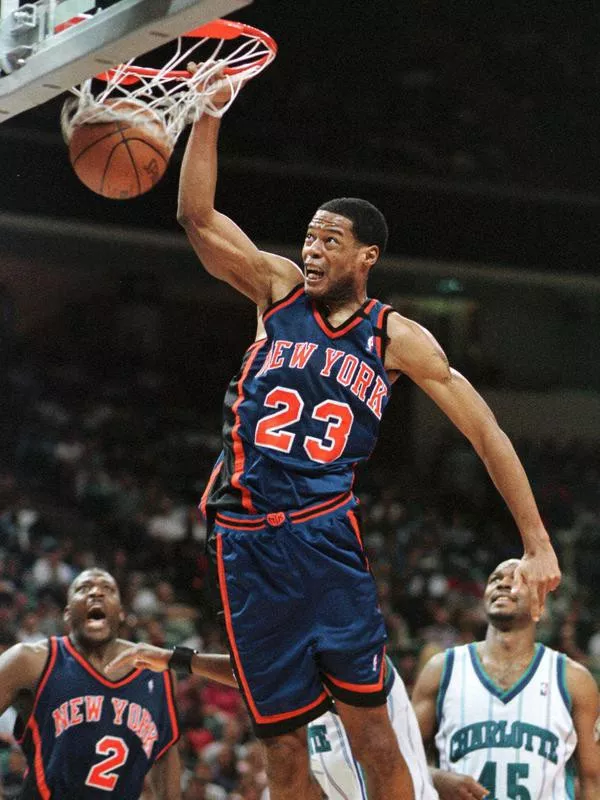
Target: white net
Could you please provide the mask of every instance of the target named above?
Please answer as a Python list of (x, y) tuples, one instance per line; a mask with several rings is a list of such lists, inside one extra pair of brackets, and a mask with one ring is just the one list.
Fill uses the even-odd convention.
[[(156, 69), (141, 66), (133, 59), (71, 89), (74, 96), (66, 101), (62, 109), (61, 124), (64, 138), (68, 144), (75, 126), (136, 118), (142, 124), (147, 121), (149, 112), (162, 124), (167, 141), (173, 146), (185, 126), (205, 113), (215, 116), (223, 116), (234, 101), (241, 87), (265, 68), (275, 57), (277, 50), (275, 42), (265, 33), (249, 26), (225, 20), (216, 20), (177, 39), (175, 52), (162, 68)], [(190, 63), (195, 66), (188, 70)]]

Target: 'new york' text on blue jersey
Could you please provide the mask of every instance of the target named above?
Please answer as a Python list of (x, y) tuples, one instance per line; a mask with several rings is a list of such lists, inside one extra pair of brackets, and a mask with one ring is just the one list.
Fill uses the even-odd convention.
[(300, 508), (351, 491), (356, 464), (369, 457), (376, 443), (381, 418), (389, 397), (391, 387), (384, 366), (386, 316), (391, 309), (374, 299), (367, 300), (341, 327), (332, 327), (300, 285), (263, 314), (266, 337), (255, 342), (246, 352), (240, 372), (233, 378), (225, 398), (223, 438), (224, 448), (211, 477), (203, 502), (203, 510), (232, 510), (257, 513)]
[(110, 681), (98, 672), (81, 656), (67, 637), (50, 637), (48, 661), (40, 680), (32, 712), (21, 743), (29, 765), (29, 792), (25, 796), (53, 800), (92, 800), (105, 797), (110, 793), (124, 800), (136, 800), (142, 792), (144, 777), (153, 764), (177, 739), (179, 735), (170, 672), (158, 673), (137, 669), (118, 681)]

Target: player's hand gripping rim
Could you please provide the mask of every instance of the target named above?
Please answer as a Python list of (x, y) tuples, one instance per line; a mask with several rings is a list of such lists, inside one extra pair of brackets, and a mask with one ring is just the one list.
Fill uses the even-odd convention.
[[(198, 86), (203, 98), (202, 105), (203, 114), (220, 118), (230, 107), (236, 98), (239, 91), (250, 78), (250, 76), (244, 77), (243, 73), (232, 75), (227, 74), (224, 69), (213, 70)], [(185, 69), (193, 76), (203, 64), (202, 63), (188, 62)]]

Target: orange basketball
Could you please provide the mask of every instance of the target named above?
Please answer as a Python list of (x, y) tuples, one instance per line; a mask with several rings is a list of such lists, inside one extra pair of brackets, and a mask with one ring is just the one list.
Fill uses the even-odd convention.
[(109, 99), (103, 104), (108, 107), (105, 113), (94, 110), (90, 113), (90, 122), (81, 121), (74, 126), (69, 143), (70, 160), (75, 172), (81, 181), (94, 192), (110, 199), (129, 199), (149, 191), (161, 178), (165, 172), (173, 149), (162, 121), (152, 110), (130, 101), (118, 99)]

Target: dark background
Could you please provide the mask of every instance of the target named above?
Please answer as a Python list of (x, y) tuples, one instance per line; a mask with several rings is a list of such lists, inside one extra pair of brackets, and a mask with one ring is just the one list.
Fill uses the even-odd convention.
[[(255, 238), (286, 243), (299, 243), (308, 216), (320, 201), (339, 194), (361, 194), (379, 205), (389, 218), (391, 229), (390, 252), (395, 254), (504, 263), (543, 270), (593, 274), (599, 271), (600, 147), (598, 143), (599, 11), (593, 3), (563, 4), (505, 2), (492, 5), (436, 0), (373, 3), (307, 0), (300, 3), (262, 1), (233, 16), (269, 31), (278, 41), (281, 53), (268, 70), (245, 88), (224, 122), (219, 204)], [(175, 231), (176, 185), (185, 133), (163, 182), (147, 196), (128, 202), (112, 202), (93, 196), (72, 174), (58, 127), (62, 97), (0, 125), (1, 210)]]

